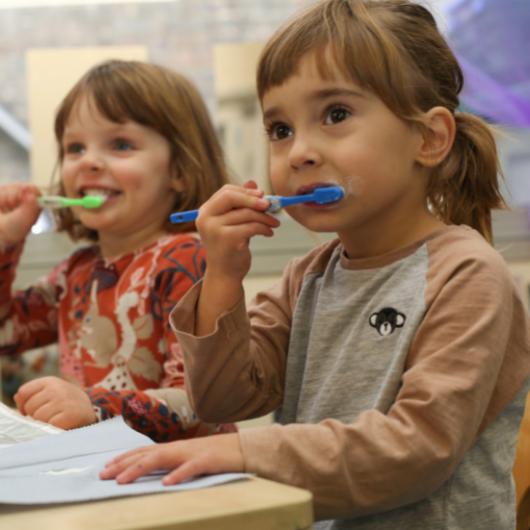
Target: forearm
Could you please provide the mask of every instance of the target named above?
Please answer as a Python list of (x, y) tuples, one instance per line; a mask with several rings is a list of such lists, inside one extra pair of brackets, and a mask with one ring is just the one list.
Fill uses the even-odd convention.
[(57, 328), (55, 324), (56, 307), (53, 302), (55, 289), (51, 283), (40, 282), (39, 286), (31, 287), (25, 290), (12, 291), (12, 285), (15, 278), (16, 270), (23, 248), (23, 244), (18, 244), (10, 247), (0, 254), (0, 354), (10, 354), (21, 353), (29, 349), (46, 345), (55, 342), (57, 338)]
[(206, 424), (198, 420), (187, 404), (184, 391), (180, 389), (167, 389), (140, 391), (136, 390), (112, 391), (101, 387), (93, 387), (86, 390), (96, 411), (99, 422), (120, 415), (134, 429), (148, 436), (156, 442), (165, 442), (202, 436), (224, 430), (229, 433), (235, 429), (222, 426)]
[[(251, 329), (243, 297), (228, 311), (221, 315), (214, 333), (200, 337), (194, 335), (196, 309), (201, 288), (199, 283), (190, 291), (174, 309), (171, 316), (171, 323), (183, 351), (186, 370), (186, 386), (191, 402), (199, 417), (208, 421), (236, 421), (265, 414), (275, 409), (281, 402), (283, 390), (284, 358), (288, 336), (288, 326), (279, 316), (266, 321), (255, 318)], [(269, 308), (262, 312), (269, 314)]]
[(4, 248), (0, 246), (0, 321), (8, 315), (10, 306), (12, 285), (16, 274), (16, 268), (18, 264), (24, 247), (23, 243), (16, 245), (11, 245)]
[(154, 399), (144, 392), (136, 390), (113, 391), (100, 387), (93, 387), (86, 390), (101, 421), (121, 415), (132, 428), (148, 436), (158, 442), (166, 441), (184, 437), (185, 432), (180, 418), (174, 411), (170, 411), (168, 406)]
[(241, 282), (238, 278), (221, 276), (207, 270), (202, 282), (201, 290), (197, 306), (197, 313), (194, 334), (198, 337), (208, 335), (214, 332), (216, 324), (220, 316), (234, 307), (237, 303), (244, 295), (243, 287)]
[[(382, 512), (417, 502), (427, 497), (439, 488), (450, 476), (462, 457), (463, 449), (457, 433), (451, 433), (446, 437), (433, 437), (426, 431), (411, 429), (406, 425), (373, 410), (365, 413), (353, 424), (347, 425), (331, 418), (318, 424), (292, 424), (284, 426), (277, 425), (241, 430), (240, 437), (246, 471), (273, 480), (304, 488), (313, 493), (316, 519), (355, 517)], [(263, 458), (263, 454), (274, 454), (273, 460)]]

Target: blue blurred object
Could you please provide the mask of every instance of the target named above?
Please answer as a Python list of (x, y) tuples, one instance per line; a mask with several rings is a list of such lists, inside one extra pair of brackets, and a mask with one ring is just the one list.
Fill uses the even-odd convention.
[(465, 109), (482, 116), (492, 122), (515, 127), (530, 127), (530, 60), (528, 31), (530, 27), (530, 0), (453, 0), (444, 8), (448, 29), (448, 39), (452, 48), (455, 52), (464, 71), (465, 83), (461, 98), (462, 105)]

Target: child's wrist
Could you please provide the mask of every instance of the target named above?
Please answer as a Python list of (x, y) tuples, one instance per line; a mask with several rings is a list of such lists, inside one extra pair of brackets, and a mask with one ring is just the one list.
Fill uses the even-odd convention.
[(228, 301), (233, 299), (233, 303), (228, 303), (227, 305), (233, 306), (241, 296), (243, 292), (243, 285), (242, 280), (232, 275), (227, 275), (212, 273), (208, 274), (207, 270), (203, 279), (203, 283), (202, 292), (209, 291), (216, 294), (216, 298)]

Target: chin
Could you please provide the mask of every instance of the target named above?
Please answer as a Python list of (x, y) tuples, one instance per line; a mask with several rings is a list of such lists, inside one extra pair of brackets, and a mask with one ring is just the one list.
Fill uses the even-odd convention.
[(336, 233), (338, 229), (336, 223), (328, 222), (323, 221), (314, 219), (311, 220), (305, 219), (303, 221), (295, 219), (296, 222), (308, 230), (318, 233)]

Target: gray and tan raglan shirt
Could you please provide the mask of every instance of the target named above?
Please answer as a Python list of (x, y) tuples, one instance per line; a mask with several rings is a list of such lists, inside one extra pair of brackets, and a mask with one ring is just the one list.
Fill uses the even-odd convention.
[(530, 326), (528, 314), (502, 258), (476, 231), (464, 226), (450, 226), (406, 248), (375, 258), (347, 259), (339, 241), (328, 243), (289, 263), (278, 286), (258, 295), (246, 312), (244, 301), (219, 318), (215, 333), (200, 338), (193, 335), (200, 284), (196, 285), (175, 308), (171, 320), (184, 352), (190, 397), (202, 420), (228, 422), (254, 417), (276, 410), (277, 424), (239, 432), (246, 470), (261, 476), (308, 489), (313, 493), (317, 528), (368, 530), (511, 530), (515, 528), (514, 484), (511, 476), (516, 438), (528, 387), (530, 368)]

